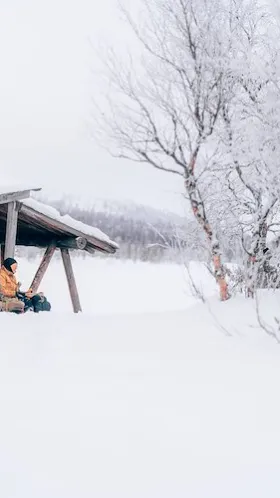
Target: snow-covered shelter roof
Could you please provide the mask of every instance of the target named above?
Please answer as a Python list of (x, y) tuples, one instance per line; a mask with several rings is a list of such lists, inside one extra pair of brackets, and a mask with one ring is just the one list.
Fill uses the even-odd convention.
[(57, 247), (81, 248), (89, 252), (98, 251), (106, 253), (114, 253), (118, 247), (116, 243), (110, 240), (110, 238), (100, 230), (76, 220), (67, 215), (62, 216), (56, 209), (34, 199), (30, 198), (30, 192), (42, 190), (39, 188), (34, 188), (0, 187), (0, 243), (4, 243), (5, 239), (7, 212), (7, 207), (9, 202), (17, 202), (18, 206), (18, 218), (16, 244), (28, 246), (45, 247), (55, 243)]

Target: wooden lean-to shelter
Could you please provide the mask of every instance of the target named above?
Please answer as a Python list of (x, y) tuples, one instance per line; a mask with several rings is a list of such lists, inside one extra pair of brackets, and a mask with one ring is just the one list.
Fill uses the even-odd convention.
[(32, 246), (40, 248), (46, 248), (43, 258), (31, 284), (33, 291), (37, 292), (45, 273), (56, 250), (60, 250), (68, 284), (74, 312), (78, 313), (82, 310), (71, 262), (70, 250), (77, 249), (85, 251), (91, 254), (97, 251), (109, 254), (115, 253), (118, 246), (106, 235), (98, 229), (87, 225), (74, 219), (67, 215), (63, 216), (55, 209), (30, 197), (32, 191), (40, 191), (40, 188), (19, 189), (11, 188), (0, 189), (0, 228), (1, 262), (8, 257), (14, 257), (16, 245), (25, 246)]

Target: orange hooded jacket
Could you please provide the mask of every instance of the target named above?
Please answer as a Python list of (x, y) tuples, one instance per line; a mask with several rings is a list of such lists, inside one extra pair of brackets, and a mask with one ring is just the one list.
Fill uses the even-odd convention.
[(11, 272), (7, 270), (3, 265), (0, 270), (0, 295), (2, 294), (3, 296), (8, 297), (16, 297), (16, 294), (18, 290), (18, 284), (15, 275)]

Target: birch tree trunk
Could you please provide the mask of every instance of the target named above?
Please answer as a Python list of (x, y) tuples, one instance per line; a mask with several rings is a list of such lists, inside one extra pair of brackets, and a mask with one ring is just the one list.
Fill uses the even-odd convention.
[(193, 172), (195, 166), (195, 162), (193, 162), (191, 171), (185, 182), (186, 191), (190, 201), (193, 213), (198, 223), (203, 230), (209, 244), (214, 271), (215, 279), (219, 288), (220, 298), (223, 302), (229, 299), (228, 285), (226, 279), (226, 271), (222, 262), (220, 245), (218, 240), (215, 236), (208, 220), (203, 201), (200, 197), (199, 192)]
[(266, 219), (262, 219), (259, 223), (256, 229), (253, 234), (250, 251), (247, 262), (247, 272), (246, 297), (254, 298), (258, 282), (259, 268), (264, 259), (264, 250), (266, 246), (267, 226)]

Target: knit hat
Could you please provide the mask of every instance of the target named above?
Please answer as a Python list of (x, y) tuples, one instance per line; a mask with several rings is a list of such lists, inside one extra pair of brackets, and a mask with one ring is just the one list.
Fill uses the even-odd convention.
[(15, 259), (11, 258), (8, 258), (4, 260), (3, 265), (8, 271), (13, 272), (13, 271), (11, 267), (13, 264), (17, 264), (17, 261)]

